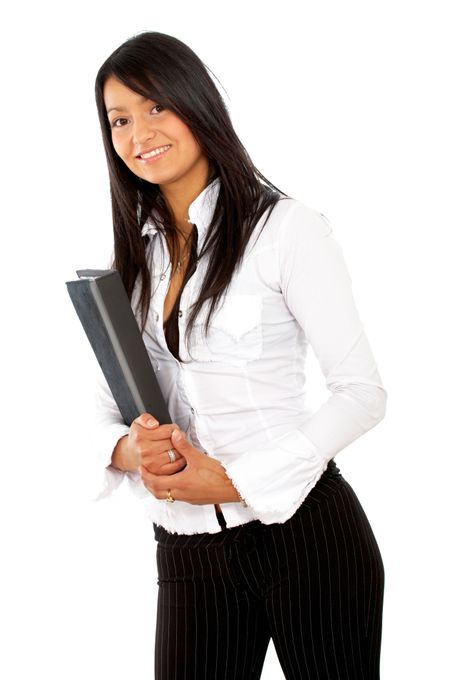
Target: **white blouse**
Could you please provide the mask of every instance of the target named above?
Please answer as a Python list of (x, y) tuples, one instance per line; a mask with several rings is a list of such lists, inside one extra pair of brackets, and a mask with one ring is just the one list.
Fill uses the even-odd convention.
[[(143, 337), (173, 420), (195, 446), (220, 462), (249, 507), (236, 502), (221, 505), (228, 528), (256, 519), (266, 524), (289, 520), (321, 476), (331, 458), (357, 438), (380, 422), (385, 414), (387, 396), (353, 298), (351, 280), (340, 247), (325, 216), (294, 198), (279, 201), (260, 235), (258, 225), (248, 245), (242, 265), (235, 273), (222, 305), (213, 318), (208, 337), (203, 337), (202, 323), (208, 309), (204, 309), (194, 325), (189, 354), (184, 337), (189, 306), (195, 302), (208, 262), (203, 258), (182, 292), (179, 318), (181, 363), (168, 350), (163, 329), (163, 306), (170, 279), (170, 257), (164, 239), (159, 236), (151, 217), (141, 230), (151, 238), (146, 252), (153, 257), (152, 299)], [(126, 478), (141, 501), (150, 520), (172, 532), (187, 534), (221, 531), (213, 505), (193, 505), (180, 501), (172, 503), (156, 499), (144, 486), (138, 472), (123, 472), (110, 466), (111, 456), (118, 439), (130, 430), (124, 423), (105, 380), (100, 377), (97, 391), (95, 423), (92, 434), (92, 458), (98, 481), (93, 501), (106, 497)], [(318, 360), (331, 396), (314, 413), (305, 407), (305, 361), (309, 344)], [(189, 207), (189, 219), (197, 227), (199, 249), (207, 232), (220, 188), (220, 178), (208, 185)], [(137, 305), (139, 278), (131, 302), (138, 319)]]

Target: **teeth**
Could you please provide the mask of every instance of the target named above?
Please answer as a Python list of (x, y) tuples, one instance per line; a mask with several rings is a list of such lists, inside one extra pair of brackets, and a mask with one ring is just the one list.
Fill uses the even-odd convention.
[(166, 146), (160, 147), (148, 153), (142, 154), (139, 156), (143, 159), (146, 159), (152, 157), (161, 153), (164, 151), (168, 150), (170, 148), (170, 144)]

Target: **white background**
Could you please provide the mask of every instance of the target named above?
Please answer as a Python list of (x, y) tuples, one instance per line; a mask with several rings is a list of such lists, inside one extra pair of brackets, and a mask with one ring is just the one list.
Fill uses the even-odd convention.
[[(2, 255), (2, 448), (0, 486), (1, 546), (1, 676), (8, 680), (42, 677), (51, 680), (152, 679), (156, 584), (153, 527), (124, 484), (111, 499), (95, 503), (87, 501), (87, 439), (95, 362), (66, 292), (65, 281), (74, 278), (76, 268), (105, 266), (112, 248), (109, 190), (93, 90), (96, 72), (108, 55), (127, 38), (146, 29), (166, 32), (186, 42), (221, 81), (234, 126), (258, 169), (283, 191), (326, 214), (343, 249), (361, 316), (388, 393), (387, 414), (383, 422), (337, 455), (335, 460), (363, 503), (382, 552), (386, 573), (382, 659), (382, 679), (448, 678), (448, 562), (444, 551), (448, 540), (448, 363), (449, 97), (448, 66), (450, 58), (445, 2), (405, 0), (316, 0), (312, 2), (165, 2), (109, 0), (88, 3), (17, 3), (3, 12), (1, 44)], [(329, 396), (312, 357), (309, 364), (311, 399), (319, 403)], [(278, 680), (283, 676), (271, 647), (262, 678)]]

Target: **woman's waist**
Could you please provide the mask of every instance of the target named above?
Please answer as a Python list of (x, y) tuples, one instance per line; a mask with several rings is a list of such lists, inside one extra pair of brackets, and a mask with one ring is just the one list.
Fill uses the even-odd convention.
[(302, 423), (310, 417), (310, 413), (299, 411), (287, 414), (279, 410), (274, 412), (248, 409), (244, 411), (233, 413), (225, 413), (220, 416), (213, 415), (197, 414), (194, 420), (191, 420), (190, 429), (196, 440), (202, 443), (203, 449), (212, 455), (230, 463), (251, 450), (273, 448), (277, 448), (278, 444), (282, 445), (288, 435), (295, 437), (295, 433), (301, 431)]

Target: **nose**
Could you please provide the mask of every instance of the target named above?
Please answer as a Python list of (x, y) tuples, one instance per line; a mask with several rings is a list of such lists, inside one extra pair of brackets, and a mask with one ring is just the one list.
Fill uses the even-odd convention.
[(154, 138), (156, 132), (153, 128), (151, 123), (143, 117), (136, 117), (136, 118), (133, 124), (132, 135), (133, 133), (133, 142), (138, 146)]

